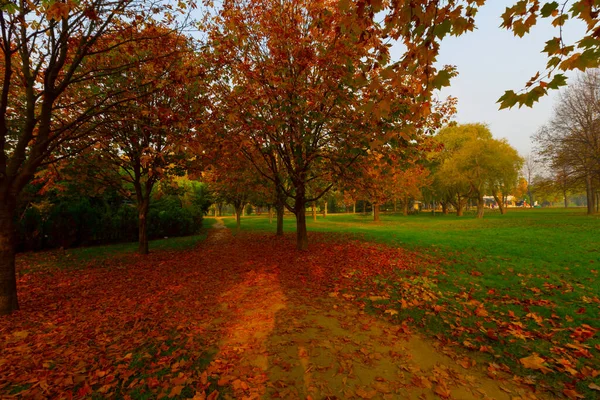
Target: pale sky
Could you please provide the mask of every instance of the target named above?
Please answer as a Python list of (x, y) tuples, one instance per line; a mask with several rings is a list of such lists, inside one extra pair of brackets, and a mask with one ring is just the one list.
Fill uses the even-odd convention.
[[(515, 4), (515, 0), (488, 0), (486, 5), (480, 9), (476, 17), (477, 30), (457, 38), (453, 37), (446, 39), (442, 42), (439, 64), (444, 65), (448, 64), (457, 66), (460, 75), (452, 80), (452, 86), (443, 91), (443, 96), (452, 95), (458, 98), (458, 112), (455, 119), (458, 123), (477, 122), (488, 123), (495, 138), (507, 138), (510, 144), (518, 150), (521, 155), (526, 155), (531, 151), (532, 145), (530, 138), (551, 116), (557, 92), (553, 91), (530, 109), (525, 107), (499, 111), (496, 102), (503, 94), (505, 90), (514, 90), (518, 92), (537, 71), (543, 71), (547, 61), (545, 54), (541, 53), (546, 41), (559, 34), (546, 20), (534, 27), (531, 33), (522, 38), (514, 37), (512, 32), (500, 28), (501, 16), (507, 5)], [(571, 44), (585, 33), (583, 26), (575, 21), (575, 25), (567, 25), (564, 34), (566, 44)]]

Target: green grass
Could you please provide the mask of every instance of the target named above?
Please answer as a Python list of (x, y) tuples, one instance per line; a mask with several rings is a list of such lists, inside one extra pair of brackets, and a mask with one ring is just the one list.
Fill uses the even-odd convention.
[[(315, 222), (309, 214), (307, 221), (309, 231), (344, 233), (367, 240), (410, 249), (430, 258), (440, 259), (435, 276), (436, 291), (442, 294), (439, 304), (445, 306), (446, 312), (437, 314), (426, 308), (398, 308), (398, 321), (408, 319), (420, 325), (425, 332), (436, 336), (443, 335), (456, 343), (470, 342), (491, 347), (494, 354), (488, 360), (507, 364), (523, 376), (532, 376), (532, 371), (523, 368), (518, 359), (537, 353), (551, 361), (559, 359), (555, 349), (575, 343), (574, 330), (586, 324), (600, 330), (600, 280), (598, 276), (600, 265), (600, 216), (587, 216), (583, 209), (512, 209), (505, 215), (490, 211), (481, 221), (471, 215), (461, 216), (424, 213), (410, 216), (383, 215), (379, 223), (373, 222), (371, 216), (346, 214), (323, 217), (319, 215)], [(412, 294), (392, 289), (399, 282), (408, 280), (418, 286), (414, 275), (398, 272), (397, 276), (379, 278), (378, 282), (356, 282), (356, 285), (370, 285), (373, 289), (385, 290), (394, 304)], [(579, 371), (584, 366), (599, 370), (600, 346), (600, 333), (584, 341), (592, 355), (591, 359), (567, 351)], [(562, 383), (574, 380), (569, 374), (561, 372), (544, 375), (537, 373), (533, 375), (557, 394), (562, 390)], [(275, 230), (266, 217), (252, 216), (242, 219), (241, 230)], [(576, 390), (593, 399), (596, 393), (587, 387), (591, 383), (600, 384), (600, 377), (577, 380)], [(524, 331), (532, 336), (523, 339), (505, 333), (505, 325), (515, 321), (522, 323)], [(482, 302), (490, 316), (484, 318), (474, 315), (474, 306), (469, 302)], [(295, 231), (295, 219), (286, 216), (284, 230)], [(484, 332), (489, 329), (500, 334), (498, 339), (489, 338)], [(226, 218), (224, 223), (230, 228), (235, 228), (235, 220)], [(367, 302), (368, 308), (378, 310), (377, 304)], [(541, 327), (532, 317), (543, 317)], [(556, 363), (555, 372), (562, 368)], [(382, 304), (381, 309), (390, 307)]]
[[(19, 264), (22, 272), (29, 272), (33, 269), (38, 270), (57, 268), (61, 269), (68, 268), (79, 268), (87, 266), (91, 264), (99, 264), (105, 261), (134, 254), (138, 248), (138, 242), (131, 242), (108, 245), (76, 248), (63, 250), (52, 250), (41, 253), (33, 252), (19, 254), (17, 258)], [(203, 228), (199, 234), (191, 236), (169, 238), (153, 240), (149, 242), (149, 246), (150, 252), (171, 251), (180, 251), (192, 248), (207, 237), (207, 230)]]

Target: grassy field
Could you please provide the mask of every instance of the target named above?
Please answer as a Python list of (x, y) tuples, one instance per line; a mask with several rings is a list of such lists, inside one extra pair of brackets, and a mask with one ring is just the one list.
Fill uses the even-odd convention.
[[(421, 271), (382, 277), (372, 282), (374, 292), (383, 292), (387, 299), (380, 301), (365, 300), (366, 308), (375, 311), (396, 307), (398, 321), (414, 321), (430, 334), (469, 349), (482, 351), (499, 366), (539, 380), (557, 395), (570, 397), (570, 389), (595, 399), (600, 383), (600, 316), (600, 233), (600, 216), (585, 216), (583, 209), (516, 209), (505, 214), (488, 213), (482, 221), (472, 217), (423, 213), (411, 216), (383, 215), (380, 223), (373, 222), (371, 215), (340, 215), (318, 216), (317, 222), (308, 217), (308, 231), (343, 233), (370, 241), (409, 248), (423, 255), (424, 259), (438, 259), (438, 263), (424, 262)], [(265, 217), (251, 216), (242, 219), (242, 230), (274, 230)], [(414, 301), (414, 306), (403, 282), (421, 286), (435, 297), (428, 302)], [(286, 217), (284, 229), (293, 232), (295, 220)], [(227, 227), (235, 228), (235, 220), (225, 218)], [(522, 359), (539, 360), (534, 368)]]

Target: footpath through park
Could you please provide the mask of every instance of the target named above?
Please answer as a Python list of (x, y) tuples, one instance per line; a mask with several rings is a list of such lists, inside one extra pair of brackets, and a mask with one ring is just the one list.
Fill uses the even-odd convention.
[(218, 352), (206, 373), (217, 375), (221, 385), (231, 385), (235, 398), (330, 399), (433, 399), (439, 398), (468, 399), (536, 399), (529, 389), (516, 386), (509, 381), (492, 379), (474, 362), (465, 364), (464, 358), (458, 363), (415, 331), (368, 314), (336, 292), (323, 291), (320, 275), (337, 272), (328, 270), (328, 265), (315, 265), (314, 260), (324, 261), (310, 252), (304, 254), (295, 251), (289, 239), (280, 250), (282, 239), (244, 234), (234, 237), (219, 221), (201, 248), (200, 256), (207, 262), (220, 262), (223, 268), (237, 275), (237, 283), (219, 295), (219, 307), (230, 315), (223, 321), (222, 338), (218, 344)]

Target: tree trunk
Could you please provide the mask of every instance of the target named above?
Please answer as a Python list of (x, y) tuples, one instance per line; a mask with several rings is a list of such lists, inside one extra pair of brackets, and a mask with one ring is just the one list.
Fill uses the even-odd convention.
[(299, 202), (298, 198), (296, 198), (296, 205), (295, 209), (296, 213), (297, 233), (297, 250), (307, 250), (308, 246), (307, 229), (306, 224), (305, 205), (303, 201)]
[(239, 207), (235, 207), (236, 219), (236, 232), (239, 233), (240, 231), (241, 221), (241, 217), (243, 210), (243, 205)]
[(506, 212), (506, 208), (504, 204), (504, 196), (499, 197), (495, 195), (494, 194), (494, 198), (496, 202), (498, 205), (501, 215), (504, 215)]
[(368, 202), (364, 201), (363, 202), (363, 214), (367, 215), (366, 214), (366, 203)]
[(375, 223), (380, 221), (380, 205), (377, 203), (373, 203), (373, 213)]
[(276, 207), (277, 216), (277, 220), (276, 235), (279, 236), (283, 236), (284, 234), (283, 227), (284, 211), (284, 206), (280, 204), (280, 205)]
[(480, 195), (478, 198), (477, 207), (477, 218), (479, 219), (483, 218), (484, 214), (484, 204), (485, 204), (483, 196)]
[(312, 206), (312, 211), (313, 221), (317, 221), (317, 217), (316, 206), (315, 202), (313, 202), (311, 208)]
[[(565, 190), (563, 190), (564, 206), (564, 208), (568, 208), (568, 200), (567, 191)], [(589, 204), (588, 202), (588, 206), (589, 207)], [(588, 208), (588, 210), (590, 209)]]
[(393, 212), (396, 213), (397, 211), (397, 199), (394, 199), (393, 202)]
[(464, 208), (463, 203), (459, 200), (456, 205), (457, 216), (460, 217), (464, 215)]
[(353, 204), (353, 214), (356, 214), (356, 201), (354, 201)]
[(587, 174), (586, 177), (586, 186), (587, 208), (587, 214), (590, 215), (595, 213), (595, 193), (591, 174)]
[(6, 199), (0, 203), (0, 315), (5, 315), (10, 313), (19, 309), (16, 280), (15, 261), (16, 231), (15, 222), (15, 205), (16, 201)]
[(221, 203), (217, 203), (218, 216), (221, 217), (222, 215), (222, 213), (223, 203), (219, 202)]
[(403, 215), (407, 217), (409, 209), (408, 211), (409, 204), (408, 197), (405, 197), (403, 200)]
[(269, 222), (271, 225), (272, 221), (272, 217), (273, 213), (272, 210), (272, 206), (269, 205), (268, 208)]
[(326, 218), (327, 216), (327, 201), (324, 201), (323, 212), (323, 218)]
[[(448, 213), (448, 203), (444, 202), (441, 203), (442, 207), (442, 213), (445, 215), (449, 214)], [(435, 209), (435, 204), (434, 206), (434, 211)]]
[(138, 252), (141, 254), (149, 254), (149, 248), (147, 232), (147, 221), (149, 205), (149, 200), (145, 199), (140, 200), (142, 201), (138, 201), (138, 239), (139, 243), (138, 248)]

